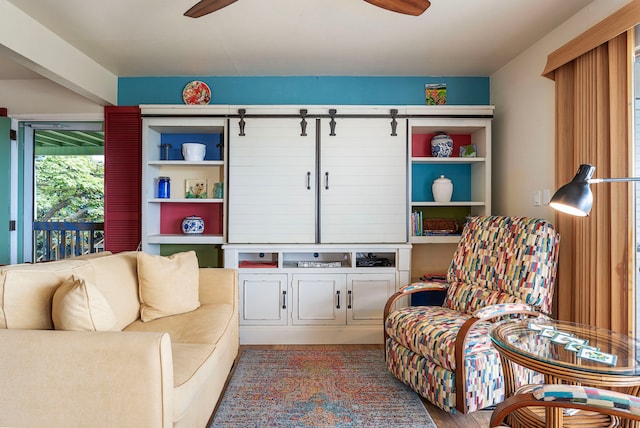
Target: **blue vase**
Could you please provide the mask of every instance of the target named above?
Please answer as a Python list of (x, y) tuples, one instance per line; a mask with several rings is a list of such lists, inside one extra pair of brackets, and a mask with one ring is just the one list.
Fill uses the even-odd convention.
[(185, 234), (202, 234), (204, 231), (204, 222), (202, 218), (198, 216), (190, 216), (183, 219), (182, 224), (182, 232)]
[(453, 152), (453, 140), (448, 134), (444, 133), (439, 133), (432, 138), (431, 143), (431, 152), (433, 157), (450, 157)]

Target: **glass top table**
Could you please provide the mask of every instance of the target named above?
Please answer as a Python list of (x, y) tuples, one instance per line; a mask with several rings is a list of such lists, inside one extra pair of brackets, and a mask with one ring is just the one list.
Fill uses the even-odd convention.
[[(491, 338), (496, 346), (518, 354), (523, 358), (533, 359), (541, 363), (546, 363), (569, 370), (599, 374), (627, 376), (640, 376), (640, 342), (633, 338), (604, 329), (568, 322), (552, 320), (535, 320), (508, 321), (499, 325), (491, 331)], [(590, 352), (592, 347), (597, 352)]]
[[(515, 385), (519, 366), (544, 374), (544, 382), (549, 384), (558, 383), (569, 383), (617, 389), (640, 397), (640, 342), (633, 338), (604, 329), (580, 324), (554, 320), (533, 319), (503, 321), (491, 330), (490, 337), (501, 358), (505, 384), (505, 397), (529, 390), (531, 386)], [(516, 427), (563, 427), (563, 419), (570, 418), (557, 409), (548, 409), (544, 410), (529, 408), (514, 412), (509, 418), (510, 425)], [(590, 422), (588, 426), (617, 426), (608, 419)]]

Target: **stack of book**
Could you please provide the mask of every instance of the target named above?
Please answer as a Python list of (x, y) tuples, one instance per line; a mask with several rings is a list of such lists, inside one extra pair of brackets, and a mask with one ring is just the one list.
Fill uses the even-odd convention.
[(417, 211), (412, 213), (410, 218), (411, 224), (412, 236), (424, 236), (423, 221), (423, 215), (421, 211)]

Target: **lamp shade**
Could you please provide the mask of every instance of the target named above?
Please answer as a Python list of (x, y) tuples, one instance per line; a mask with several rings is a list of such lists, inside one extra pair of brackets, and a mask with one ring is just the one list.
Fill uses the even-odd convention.
[(571, 182), (564, 185), (558, 189), (551, 199), (549, 205), (556, 210), (575, 216), (587, 216), (592, 208), (593, 196), (590, 187), (590, 180), (595, 171), (595, 167), (588, 164), (581, 164), (577, 173)]

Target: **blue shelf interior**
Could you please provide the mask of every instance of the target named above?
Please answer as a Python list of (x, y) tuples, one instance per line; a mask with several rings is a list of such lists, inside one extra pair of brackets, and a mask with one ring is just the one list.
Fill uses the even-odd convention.
[(161, 136), (161, 144), (169, 144), (172, 146), (169, 151), (169, 160), (183, 160), (181, 149), (182, 143), (200, 143), (206, 145), (206, 149), (205, 160), (222, 160), (222, 152), (223, 134), (173, 134), (163, 133)]
[(471, 165), (467, 164), (412, 164), (412, 202), (434, 202), (432, 188), (433, 181), (443, 175), (451, 180), (453, 184), (453, 190), (452, 201), (471, 201)]

